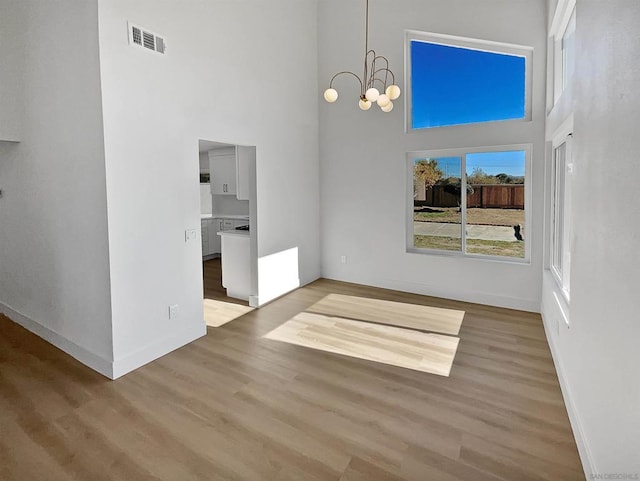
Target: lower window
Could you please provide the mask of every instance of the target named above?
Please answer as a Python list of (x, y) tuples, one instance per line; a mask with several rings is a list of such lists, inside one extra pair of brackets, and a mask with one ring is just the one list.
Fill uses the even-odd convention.
[(530, 188), (527, 172), (530, 161), (531, 145), (518, 145), (483, 148), (412, 152), (408, 153), (409, 175), (409, 212), (407, 226), (407, 249), (413, 252), (435, 252), (471, 256), (506, 258), (525, 261), (529, 259), (528, 240), (530, 233), (527, 208)]

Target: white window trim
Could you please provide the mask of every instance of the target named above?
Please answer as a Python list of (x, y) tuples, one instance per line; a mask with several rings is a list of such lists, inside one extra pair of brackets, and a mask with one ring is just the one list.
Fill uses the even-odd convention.
[[(571, 193), (573, 181), (572, 177), (575, 169), (572, 148), (574, 120), (572, 113), (552, 135), (551, 182), (551, 203), (548, 222), (549, 230), (549, 250), (548, 267), (565, 301), (569, 305), (570, 297), (571, 242), (572, 237), (571, 224)], [(563, 272), (558, 272), (553, 263), (555, 228), (554, 222), (555, 214), (555, 200), (556, 183), (555, 179), (556, 165), (555, 153), (557, 148), (566, 142), (565, 163), (568, 161), (563, 190), (564, 213), (563, 218)]]
[(551, 85), (548, 86), (553, 93), (553, 105), (557, 104), (564, 90), (563, 83), (563, 70), (562, 43), (562, 38), (576, 6), (576, 0), (559, 0), (554, 15), (549, 32), (549, 42), (552, 47), (550, 51), (552, 58), (550, 65), (552, 66)]
[(430, 129), (422, 128), (412, 128), (412, 121), (411, 58), (410, 45), (412, 40), (422, 41), (441, 45), (458, 47), (487, 52), (525, 57), (525, 116), (521, 119), (511, 119), (463, 124), (457, 124), (430, 128), (452, 127), (458, 125), (466, 125), (491, 124), (503, 122), (514, 122), (531, 121), (532, 117), (533, 59), (533, 47), (493, 41), (412, 30), (405, 30), (405, 37), (404, 42), (405, 50), (404, 54), (405, 74), (404, 96), (405, 102), (405, 133), (422, 132)]
[[(406, 153), (406, 162), (407, 168), (406, 175), (407, 179), (405, 197), (407, 201), (405, 222), (406, 228), (406, 253), (431, 254), (478, 259), (520, 264), (531, 264), (531, 211), (532, 207), (531, 188), (531, 166), (533, 151), (533, 144), (511, 144), (506, 145), (430, 150), (411, 151)], [(466, 253), (466, 236), (462, 235), (462, 245), (460, 251), (449, 251), (440, 249), (418, 248), (414, 247), (414, 229), (413, 225), (414, 213), (414, 205), (413, 196), (414, 188), (413, 159), (417, 157), (448, 157), (461, 156), (461, 162), (462, 192), (466, 192), (466, 155), (474, 153), (497, 152), (506, 151), (525, 151), (525, 234), (525, 258), (518, 258), (502, 256), (493, 256), (482, 254)], [(461, 229), (466, 223), (466, 195), (461, 195), (462, 219)]]

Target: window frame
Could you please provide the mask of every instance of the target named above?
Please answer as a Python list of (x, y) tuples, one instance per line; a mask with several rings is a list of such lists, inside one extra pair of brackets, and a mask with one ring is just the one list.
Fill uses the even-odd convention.
[[(550, 173), (550, 184), (549, 252), (548, 267), (566, 302), (569, 303), (570, 297), (571, 242), (572, 234), (571, 225), (572, 203), (572, 190), (574, 166), (573, 151), (573, 116), (571, 115), (558, 129), (552, 138), (552, 143)], [(563, 210), (562, 224), (560, 233), (562, 246), (561, 259), (562, 264), (559, 269), (555, 262), (557, 247), (557, 207), (560, 189), (562, 193), (561, 199)], [(562, 186), (557, 184), (558, 161), (557, 152), (561, 145), (565, 145)]]
[[(457, 36), (413, 30), (405, 30), (404, 44), (405, 76), (404, 84), (405, 97), (405, 133), (425, 132), (432, 129), (462, 126), (473, 126), (506, 122), (528, 122), (532, 121), (533, 63), (533, 47), (521, 45)], [(463, 48), (473, 50), (524, 57), (525, 61), (525, 118), (497, 120), (429, 127), (413, 128), (412, 123), (413, 114), (412, 103), (411, 54), (411, 44), (413, 40), (448, 46)]]
[(568, 89), (568, 85), (565, 81), (565, 60), (562, 46), (564, 36), (573, 16), (576, 15), (576, 0), (559, 0), (554, 15), (549, 32), (549, 42), (551, 46), (552, 72), (549, 88), (553, 93), (552, 106), (555, 106), (561, 98), (563, 92)]
[[(405, 245), (407, 253), (448, 256), (468, 258), (529, 265), (531, 261), (531, 249), (532, 189), (531, 170), (533, 150), (533, 143), (475, 147), (410, 151), (406, 153), (406, 186)], [(466, 158), (467, 154), (502, 152), (525, 151), (525, 180), (524, 184), (525, 220), (524, 228), (526, 235), (524, 241), (524, 258), (490, 255), (466, 252), (466, 235), (463, 235), (466, 224), (467, 210), (467, 195), (461, 195), (461, 251), (416, 247), (414, 243), (414, 173), (413, 162), (416, 157), (432, 158), (437, 157), (461, 157), (461, 192), (466, 192), (467, 181), (466, 166)]]

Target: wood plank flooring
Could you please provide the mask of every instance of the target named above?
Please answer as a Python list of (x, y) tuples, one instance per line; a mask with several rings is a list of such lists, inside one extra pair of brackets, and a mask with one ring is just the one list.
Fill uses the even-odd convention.
[(454, 335), (458, 335), (464, 316), (464, 311), (425, 306), (404, 302), (398, 302), (332, 293), (310, 306), (306, 311), (364, 321), (373, 322), (408, 328)]
[(226, 290), (222, 285), (222, 271), (220, 258), (216, 258), (203, 262), (203, 309), (204, 319), (207, 325), (211, 327), (219, 327), (238, 318), (247, 313), (254, 309), (248, 306), (248, 302), (226, 296)]
[[(208, 335), (112, 383), (8, 320), (0, 316), (0, 481), (121, 480), (426, 481), (548, 481), (585, 480), (539, 315), (456, 302), (325, 280), (319, 280), (221, 327), (208, 329)], [(457, 354), (449, 378), (261, 339), (264, 335), (330, 293), (376, 298), (466, 311)]]
[(232, 303), (228, 301), (224, 301), (213, 299), (204, 299), (203, 304), (203, 311), (206, 324), (210, 327), (219, 327), (240, 317), (252, 311), (252, 307), (242, 305), (238, 303)]
[(449, 376), (459, 340), (457, 337), (429, 333), (391, 326), (322, 315), (309, 312), (302, 312), (262, 337), (269, 339), (343, 355), (444, 376)]

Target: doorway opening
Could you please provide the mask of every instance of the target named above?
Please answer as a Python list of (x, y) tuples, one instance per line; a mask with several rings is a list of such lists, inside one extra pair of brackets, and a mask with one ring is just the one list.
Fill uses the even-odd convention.
[(212, 327), (218, 327), (252, 310), (249, 304), (251, 298), (257, 298), (256, 259), (257, 246), (255, 228), (256, 224), (255, 207), (255, 148), (228, 143), (200, 139), (198, 143), (200, 175), (200, 196), (203, 275), (203, 307), (205, 322)]

